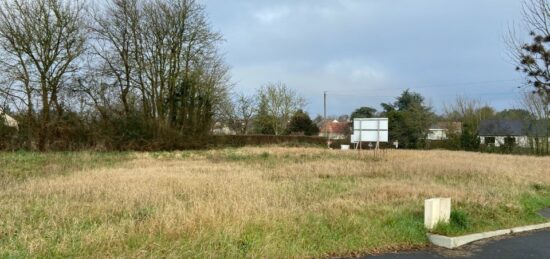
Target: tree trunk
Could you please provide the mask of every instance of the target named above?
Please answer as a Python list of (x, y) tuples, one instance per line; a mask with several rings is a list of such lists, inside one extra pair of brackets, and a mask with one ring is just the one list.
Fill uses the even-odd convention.
[(42, 113), (39, 134), (38, 149), (41, 151), (45, 151), (47, 145), (49, 132), (50, 110), (50, 106), (48, 96), (48, 90), (46, 84), (44, 76), (41, 81), (42, 87)]

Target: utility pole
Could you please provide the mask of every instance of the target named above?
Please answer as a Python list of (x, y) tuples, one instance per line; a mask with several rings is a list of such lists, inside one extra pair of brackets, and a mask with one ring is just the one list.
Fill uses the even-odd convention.
[(325, 122), (327, 118), (326, 112), (327, 106), (327, 91), (324, 91), (324, 118)]
[(323, 125), (325, 129), (325, 135), (327, 138), (327, 147), (330, 148), (330, 137), (328, 133), (328, 125), (329, 127), (327, 120), (327, 91), (324, 91), (324, 116), (323, 121), (324, 119)]

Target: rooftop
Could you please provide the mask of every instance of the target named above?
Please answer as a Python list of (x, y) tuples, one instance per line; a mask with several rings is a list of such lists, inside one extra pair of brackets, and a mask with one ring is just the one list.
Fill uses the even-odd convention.
[(548, 121), (535, 121), (531, 122), (526, 120), (485, 120), (480, 123), (478, 131), (479, 136), (546, 136), (548, 131), (549, 127)]
[(348, 122), (344, 122), (332, 121), (324, 124), (325, 125), (321, 128), (320, 133), (324, 133), (326, 131), (331, 134), (340, 134), (345, 135), (350, 134), (350, 123)]

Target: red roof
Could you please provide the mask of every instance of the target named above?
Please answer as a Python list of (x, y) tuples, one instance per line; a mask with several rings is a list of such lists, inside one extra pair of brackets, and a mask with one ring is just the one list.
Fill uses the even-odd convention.
[(331, 134), (337, 134), (346, 135), (350, 133), (350, 126), (349, 122), (336, 122), (332, 121), (334, 122), (327, 122), (321, 129), (320, 133), (323, 133), (327, 132)]

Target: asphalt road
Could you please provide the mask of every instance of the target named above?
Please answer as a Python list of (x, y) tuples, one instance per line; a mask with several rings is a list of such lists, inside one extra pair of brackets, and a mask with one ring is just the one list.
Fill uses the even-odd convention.
[(490, 240), (486, 240), (473, 243), (454, 250), (438, 248), (434, 248), (423, 251), (406, 252), (402, 253), (362, 257), (368, 259), (372, 258), (385, 259), (410, 259), (433, 258), (468, 258), (481, 259), (492, 258), (505, 259), (509, 258), (512, 259), (522, 258), (520, 259), (533, 258), (546, 258), (550, 259), (550, 230), (513, 235)]

